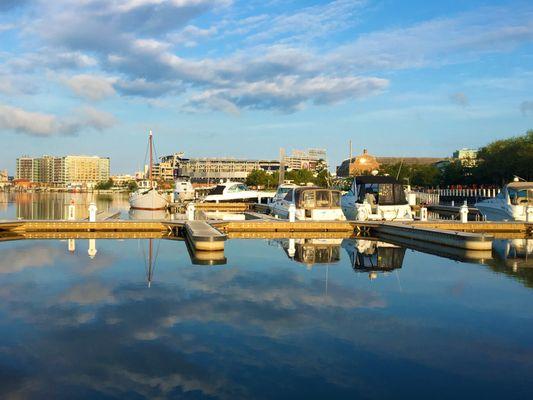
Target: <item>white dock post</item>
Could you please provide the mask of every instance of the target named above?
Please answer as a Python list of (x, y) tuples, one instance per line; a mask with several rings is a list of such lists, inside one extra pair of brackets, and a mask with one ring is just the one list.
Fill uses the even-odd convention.
[(426, 207), (421, 207), (420, 210), (420, 221), (427, 221), (428, 219), (428, 211)]
[(75, 239), (71, 239), (73, 238), (69, 239), (68, 240), (68, 251), (70, 252), (74, 252), (75, 250)]
[(89, 222), (96, 222), (97, 207), (95, 203), (93, 202), (91, 202), (88, 209), (89, 213)]
[(71, 200), (71, 202), (69, 206), (68, 207), (68, 215), (67, 219), (70, 221), (71, 221), (76, 219), (75, 212), (75, 207), (74, 200)]
[(187, 220), (191, 221), (195, 219), (195, 206), (193, 202), (190, 202), (187, 206), (186, 210), (186, 214)]
[(533, 222), (533, 206), (529, 205), (526, 208), (526, 222)]
[(467, 223), (468, 221), (468, 214), (469, 212), (467, 203), (465, 200), (465, 202), (460, 208), (460, 212), (459, 210), (461, 223)]
[(451, 206), (454, 207), (455, 205), (455, 201), (453, 200), (451, 200)]
[(295, 219), (296, 209), (295, 205), (291, 203), (289, 206), (288, 210), (289, 216), (289, 222), (295, 222)]

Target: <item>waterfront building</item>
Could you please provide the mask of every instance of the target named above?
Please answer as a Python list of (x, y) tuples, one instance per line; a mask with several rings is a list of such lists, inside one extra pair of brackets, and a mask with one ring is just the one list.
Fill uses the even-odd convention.
[(34, 183), (37, 179), (37, 175), (36, 168), (34, 168), (34, 164), (36, 164), (33, 157), (24, 156), (16, 159), (16, 168), (15, 179), (20, 180), (27, 180)]
[[(249, 173), (255, 170), (261, 169), (271, 173), (280, 169), (280, 162), (276, 160), (260, 160), (225, 158), (185, 158), (183, 153), (176, 153), (161, 158), (161, 163), (156, 166), (155, 170), (159, 178), (163, 180), (173, 179), (173, 177), (182, 176), (190, 177), (192, 183), (214, 183), (223, 180), (245, 181)], [(174, 172), (171, 179), (170, 171)]]
[(110, 160), (108, 157), (88, 156), (66, 156), (64, 159), (64, 184), (68, 186), (79, 186), (92, 187), (99, 182), (108, 180), (110, 175)]
[(8, 172), (5, 168), (4, 170), (0, 170), (0, 189), (4, 189), (6, 187), (11, 185), (11, 183), (8, 174)]
[(284, 161), (287, 169), (292, 170), (296, 170), (305, 169), (309, 170), (316, 171), (321, 168), (327, 168), (327, 154), (325, 149), (309, 149), (305, 151), (299, 150), (293, 150), (290, 156), (285, 156)]
[(120, 187), (122, 186), (126, 186), (129, 182), (134, 181), (136, 180), (136, 176), (128, 174), (117, 174), (119, 175), (114, 175), (110, 176), (110, 179), (112, 179), (114, 184), (114, 186)]
[(16, 180), (32, 182), (48, 186), (60, 187), (65, 186), (76, 186), (91, 187), (100, 181), (105, 181), (109, 179), (110, 163), (109, 158), (94, 156), (81, 156), (73, 155), (58, 157), (45, 155), (41, 157), (21, 157), (16, 160)]
[(472, 168), (476, 166), (477, 165), (478, 157), (478, 150), (472, 149), (464, 148), (459, 150), (458, 150), (453, 153), (453, 158), (460, 161), (463, 166), (466, 167)]
[(341, 165), (337, 167), (337, 177), (344, 177), (360, 175), (371, 173), (374, 170), (379, 170), (381, 164), (377, 161), (376, 157), (368, 153), (366, 149), (364, 149), (361, 155), (344, 160)]

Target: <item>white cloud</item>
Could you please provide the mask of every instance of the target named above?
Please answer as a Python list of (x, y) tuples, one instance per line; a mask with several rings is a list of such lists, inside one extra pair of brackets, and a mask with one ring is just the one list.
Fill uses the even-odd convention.
[(74, 113), (72, 117), (66, 118), (62, 118), (52, 114), (28, 111), (21, 108), (0, 104), (0, 129), (8, 130), (33, 136), (46, 137), (58, 135), (73, 135), (84, 129), (88, 129), (103, 130), (115, 124), (115, 119), (111, 114), (88, 107), (83, 108)]
[(242, 84), (234, 88), (209, 90), (192, 97), (188, 106), (194, 105), (207, 107), (233, 113), (239, 108), (274, 109), (289, 113), (303, 108), (306, 102), (312, 102), (318, 105), (335, 103), (349, 99), (358, 98), (376, 94), (388, 87), (388, 81), (384, 79), (360, 77), (345, 77), (341, 78), (321, 76), (307, 79), (302, 79), (296, 76), (287, 76), (274, 81), (262, 81)]
[(115, 92), (112, 85), (114, 79), (96, 75), (81, 74), (70, 77), (62, 77), (61, 81), (70, 88), (73, 92), (79, 96), (89, 100), (96, 101), (101, 100), (107, 97), (113, 96)]

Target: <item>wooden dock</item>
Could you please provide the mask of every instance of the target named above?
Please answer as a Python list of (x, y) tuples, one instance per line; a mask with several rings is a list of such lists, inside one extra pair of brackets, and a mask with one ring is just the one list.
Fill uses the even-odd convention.
[(494, 237), (531, 237), (533, 233), (533, 224), (524, 222), (473, 222), (463, 223), (456, 221), (399, 222), (319, 221), (301, 221), (291, 222), (252, 212), (247, 212), (249, 218), (253, 219), (234, 221), (208, 220), (204, 221), (168, 220), (136, 220), (104, 219), (93, 222), (85, 221), (47, 220), (22, 220), (0, 221), (0, 232), (5, 236), (32, 238), (54, 237), (59, 238), (96, 237), (141, 237), (148, 235), (167, 237), (184, 237), (195, 252), (223, 252), (225, 240), (229, 237), (266, 238), (299, 236), (316, 237), (326, 234), (336, 235), (341, 238), (363, 235), (383, 234), (411, 240), (467, 250), (488, 251)]

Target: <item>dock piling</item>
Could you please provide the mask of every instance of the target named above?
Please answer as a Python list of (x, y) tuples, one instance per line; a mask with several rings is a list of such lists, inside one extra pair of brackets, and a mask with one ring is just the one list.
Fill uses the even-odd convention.
[(89, 213), (89, 222), (96, 222), (97, 208), (96, 204), (93, 202), (91, 202), (88, 209)]

